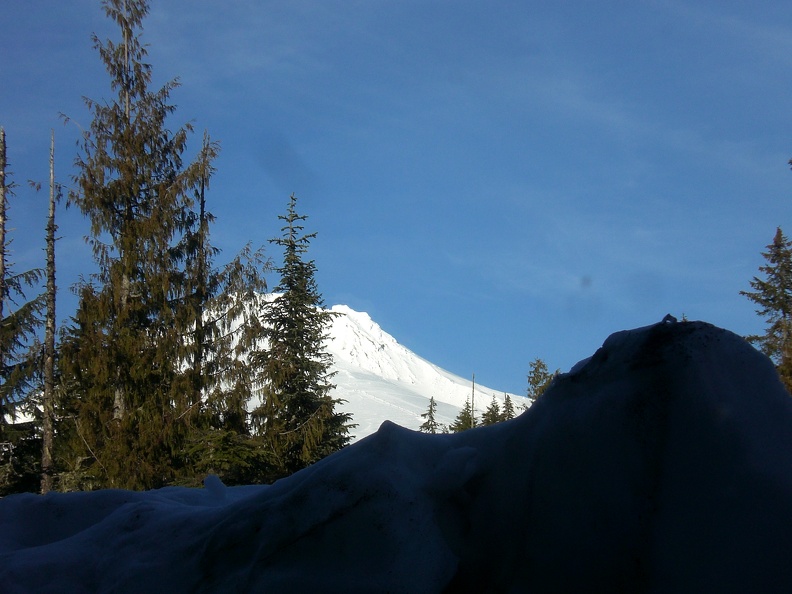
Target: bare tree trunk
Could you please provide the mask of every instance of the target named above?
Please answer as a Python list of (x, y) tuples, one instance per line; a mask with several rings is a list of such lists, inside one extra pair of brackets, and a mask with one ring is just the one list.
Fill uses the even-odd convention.
[[(125, 126), (130, 127), (131, 109), (129, 90), (130, 67), (128, 30), (126, 24), (122, 27), (123, 33), (124, 55), (124, 98)], [(121, 369), (116, 369), (116, 386), (114, 390), (113, 419), (119, 421), (124, 418), (126, 410), (125, 393), (122, 387)], [(122, 273), (120, 303), (122, 312), (126, 311), (130, 289), (130, 279), (125, 269)], [(126, 220), (130, 221), (133, 217), (129, 205), (126, 206)], [(124, 18), (128, 19), (129, 15), (126, 0), (124, 0)], [(124, 255), (123, 248), (119, 256), (123, 261)]]
[(204, 362), (206, 335), (206, 331), (204, 323), (204, 310), (208, 296), (208, 247), (207, 242), (208, 224), (205, 192), (209, 177), (211, 147), (208, 134), (204, 132), (199, 192), (199, 205), (197, 261), (197, 282), (195, 300), (196, 304), (195, 323), (195, 344), (193, 370), (194, 378), (193, 390), (194, 388), (193, 405), (202, 399), (206, 382), (204, 376)]
[(4, 305), (7, 293), (6, 282), (6, 243), (5, 239), (6, 231), (6, 207), (7, 203), (5, 174), (6, 164), (6, 140), (4, 128), (0, 127), (0, 320), (4, 315)]
[(48, 220), (46, 230), (46, 262), (47, 286), (45, 335), (44, 348), (44, 381), (42, 439), (42, 467), (41, 490), (42, 494), (46, 494), (52, 487), (54, 473), (52, 451), (54, 432), (54, 398), (55, 382), (54, 378), (56, 299), (55, 266), (55, 235), (57, 227), (55, 223), (55, 214), (56, 192), (54, 169), (54, 151), (55, 143), (53, 130), (51, 140), (50, 163), (50, 188)]
[[(6, 257), (7, 253), (6, 240), (6, 208), (7, 204), (5, 170), (7, 162), (6, 159), (6, 140), (4, 128), (0, 127), (0, 321), (2, 321), (4, 316), (4, 305), (7, 297), (6, 276)], [(3, 413), (4, 409), (0, 406), (0, 438), (3, 434), (3, 427), (6, 423), (5, 415)], [(4, 346), (0, 343), (0, 364), (5, 364), (7, 355)]]
[(475, 409), (475, 375), (473, 372), (472, 377), (472, 383), (471, 406), (471, 428), (474, 428), (476, 426)]
[(204, 308), (206, 300), (207, 286), (206, 277), (206, 256), (205, 229), (206, 223), (205, 200), (205, 187), (206, 177), (203, 171), (200, 179), (199, 212), (199, 231), (197, 252), (198, 256), (197, 269), (197, 283), (195, 299), (196, 306), (195, 319), (195, 340), (193, 371), (193, 401), (189, 404), (193, 405), (202, 399), (204, 385), (204, 353), (206, 336), (204, 324)]
[[(114, 389), (113, 418), (116, 422), (123, 419), (126, 413), (126, 409), (125, 392), (123, 388), (122, 373), (120, 365), (116, 370), (116, 385)], [(116, 317), (126, 314), (126, 310), (128, 302), (130, 290), (130, 281), (127, 273), (123, 271), (122, 275), (120, 291), (120, 311), (116, 312)], [(117, 326), (118, 320), (116, 319), (113, 323)]]

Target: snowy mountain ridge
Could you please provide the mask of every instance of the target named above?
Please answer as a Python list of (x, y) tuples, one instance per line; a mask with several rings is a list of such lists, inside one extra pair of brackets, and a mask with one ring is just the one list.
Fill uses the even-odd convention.
[[(495, 397), (501, 407), (505, 398), (505, 393), (477, 384), (474, 391), (473, 382), (448, 372), (415, 354), (382, 329), (367, 313), (356, 311), (345, 305), (334, 305), (329, 310), (336, 314), (329, 329), (327, 350), (333, 357), (332, 371), (337, 372), (332, 381), (337, 386), (331, 395), (346, 401), (339, 409), (353, 414), (353, 422), (359, 425), (351, 431), (357, 440), (375, 432), (382, 422), (387, 420), (416, 431), (425, 420), (420, 416), (428, 410), (430, 397), (434, 397), (437, 404), (436, 421), (446, 425), (452, 423), (468, 399), (472, 397), (479, 417)], [(517, 412), (530, 401), (522, 396), (509, 394)]]

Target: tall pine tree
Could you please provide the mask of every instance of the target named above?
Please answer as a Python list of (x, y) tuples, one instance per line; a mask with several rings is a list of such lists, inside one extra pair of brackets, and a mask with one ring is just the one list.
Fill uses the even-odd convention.
[(255, 356), (261, 362), (263, 391), (262, 403), (254, 412), (255, 427), (262, 436), (271, 455), (276, 474), (282, 476), (295, 472), (342, 448), (349, 442), (351, 414), (336, 412), (335, 407), (342, 401), (332, 398), (331, 357), (325, 349), (327, 330), (333, 314), (326, 310), (315, 280), (315, 263), (303, 259), (315, 234), (305, 234), (301, 223), (308, 217), (297, 213), (297, 198), (292, 194), (286, 215), (279, 216), (285, 223), (282, 237), (270, 240), (283, 249), (283, 265), (276, 269), (280, 275), (280, 283), (275, 289), (276, 296), (264, 308), (263, 323), (267, 346)]
[(271, 262), (265, 257), (263, 248), (254, 251), (249, 244), (229, 263), (217, 269), (214, 264), (214, 257), (218, 252), (210, 243), (210, 225), (215, 218), (207, 209), (206, 193), (213, 170), (212, 163), (219, 148), (205, 134), (203, 148), (198, 158), (199, 180), (194, 190), (196, 209), (189, 215), (193, 218), (184, 239), (185, 278), (182, 283), (184, 295), (186, 321), (183, 325), (190, 329), (183, 356), (189, 366), (190, 388), (195, 402), (202, 402), (209, 415), (210, 425), (215, 428), (221, 427), (241, 433), (247, 433), (247, 405), (254, 391), (257, 372), (248, 355), (260, 345), (262, 327), (256, 313), (260, 295), (268, 289), (263, 274), (271, 270)]
[(33, 434), (33, 423), (15, 423), (18, 413), (23, 412), (30, 414), (34, 404), (30, 393), (36, 386), (40, 345), (35, 339), (35, 334), (41, 324), (41, 317), (45, 304), (44, 294), (27, 301), (26, 292), (36, 286), (43, 276), (42, 269), (34, 269), (16, 274), (10, 261), (10, 241), (7, 230), (9, 200), (14, 186), (7, 180), (7, 153), (5, 130), (0, 126), (0, 496), (24, 490), (35, 490), (36, 464), (30, 465), (31, 455), (37, 448)]
[(121, 42), (94, 40), (116, 96), (110, 101), (85, 101), (94, 118), (83, 139), (81, 155), (76, 159), (78, 189), (69, 198), (90, 221), (90, 240), (98, 272), (78, 287), (79, 307), (63, 344), (64, 386), (69, 392), (74, 421), (76, 464), (86, 468), (91, 485), (148, 489), (169, 483), (179, 471), (180, 455), (194, 413), (194, 392), (184, 391), (182, 349), (184, 329), (182, 273), (184, 253), (178, 248), (193, 219), (187, 214), (194, 204), (190, 192), (200, 180), (205, 164), (198, 161), (185, 168), (182, 157), (191, 127), (187, 125), (172, 132), (166, 121), (175, 109), (168, 99), (177, 82), (171, 81), (158, 90), (150, 90), (152, 74), (140, 36), (141, 24), (149, 9), (146, 0), (103, 0), (105, 14), (120, 27)]
[(26, 398), (31, 388), (36, 366), (36, 353), (31, 351), (31, 341), (41, 323), (41, 314), (44, 308), (44, 294), (26, 301), (26, 291), (36, 286), (43, 276), (43, 271), (38, 268), (16, 274), (10, 261), (10, 241), (7, 230), (9, 200), (13, 186), (6, 180), (7, 152), (5, 131), (0, 126), (0, 432), (6, 423), (6, 418), (14, 416), (19, 406), (26, 402)]
[(765, 275), (763, 279), (755, 277), (749, 282), (753, 290), (739, 292), (758, 305), (757, 314), (765, 318), (767, 326), (764, 334), (749, 336), (748, 340), (759, 347), (761, 351), (773, 360), (780, 377), (788, 391), (792, 394), (792, 244), (778, 227), (772, 243), (767, 246), (767, 251), (762, 254), (768, 263), (758, 269)]
[(217, 269), (210, 259), (215, 252), (209, 246), (207, 225), (210, 215), (205, 211), (204, 184), (200, 188), (197, 234), (191, 234), (195, 249), (191, 251), (185, 282), (187, 307), (186, 312), (191, 330), (184, 343), (187, 382), (184, 389), (192, 394), (193, 407), (200, 406), (201, 416), (194, 415), (185, 455), (195, 478), (181, 482), (197, 484), (207, 473), (218, 475), (226, 485), (266, 482), (271, 476), (269, 460), (257, 439), (251, 435), (248, 405), (257, 390), (259, 360), (251, 355), (262, 347), (262, 325), (257, 313), (261, 295), (267, 288), (263, 275), (271, 266), (262, 249), (253, 250), (249, 244), (229, 263)]

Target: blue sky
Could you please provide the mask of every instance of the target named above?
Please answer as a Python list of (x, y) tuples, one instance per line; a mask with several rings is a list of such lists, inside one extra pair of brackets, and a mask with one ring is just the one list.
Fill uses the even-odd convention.
[[(611, 332), (657, 322), (667, 313), (708, 321), (742, 334), (761, 332), (763, 325), (750, 302), (740, 295), (763, 262), (760, 254), (779, 225), (790, 235), (792, 131), (792, 4), (787, 2), (663, 1), (592, 2), (375, 0), (170, 0), (154, 2), (144, 32), (157, 85), (179, 76), (173, 128), (191, 120), (197, 130), (190, 150), (197, 150), (204, 128), (223, 146), (209, 197), (218, 220), (212, 235), (228, 260), (249, 240), (258, 245), (277, 235), (290, 192), (297, 193), (309, 230), (319, 233), (310, 250), (326, 302), (365, 311), (406, 347), (448, 370), (496, 389), (524, 393), (529, 361), (538, 356), (562, 371), (593, 352)], [(0, 124), (6, 128), (10, 168), (19, 186), (10, 207), (17, 269), (41, 264), (47, 195), (27, 189), (26, 179), (47, 180), (49, 129), (56, 129), (56, 175), (68, 186), (78, 129), (91, 121), (80, 97), (111, 98), (108, 80), (89, 36), (118, 38), (96, 0), (5, 0), (0, 25)], [(73, 210), (60, 212), (62, 291), (93, 267), (82, 241), (88, 226)], [(64, 296), (59, 318), (72, 313)], [(73, 122), (64, 126), (57, 115), (63, 111)]]

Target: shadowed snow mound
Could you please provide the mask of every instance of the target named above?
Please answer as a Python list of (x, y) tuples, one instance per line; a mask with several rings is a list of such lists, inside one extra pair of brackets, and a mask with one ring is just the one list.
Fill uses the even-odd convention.
[(377, 433), (275, 485), (227, 488), (211, 477), (203, 490), (165, 489), (144, 493), (118, 491), (9, 497), (0, 502), (0, 582), (5, 592), (142, 592), (510, 592), (792, 592), (792, 399), (781, 386), (770, 361), (734, 334), (701, 322), (668, 322), (612, 335), (591, 358), (559, 378), (539, 402), (514, 421), (449, 436), (425, 436), (385, 422)]

